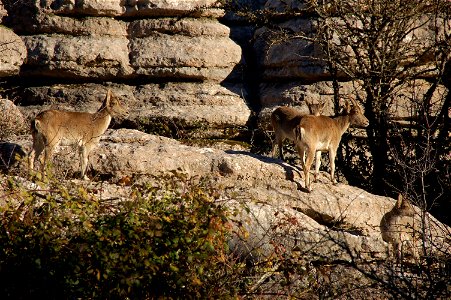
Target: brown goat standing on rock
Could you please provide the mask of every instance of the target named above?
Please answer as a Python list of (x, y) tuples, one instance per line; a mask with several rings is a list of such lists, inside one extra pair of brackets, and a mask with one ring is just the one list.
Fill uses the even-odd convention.
[(309, 176), (310, 170), (314, 157), (316, 157), (315, 178), (316, 182), (320, 165), (321, 151), (329, 151), (331, 182), (336, 183), (334, 176), (336, 153), (343, 134), (348, 129), (350, 125), (354, 125), (366, 127), (369, 123), (368, 119), (363, 115), (363, 111), (359, 106), (355, 100), (351, 99), (352, 103), (352, 108), (347, 100), (346, 107), (343, 115), (332, 118), (325, 116), (313, 116), (309, 115), (302, 118), (299, 123), (294, 129), (296, 141), (296, 147), (301, 158), (306, 154), (306, 160), (303, 164), (305, 179), (305, 186), (308, 191), (312, 190)]
[[(275, 136), (272, 147), (272, 156), (275, 157), (277, 148), (278, 146), (279, 156), (284, 161), (282, 146), (283, 148), (283, 142), (286, 138), (294, 142), (295, 140), (294, 129), (299, 123), (302, 117), (307, 116), (298, 110), (292, 107), (284, 106), (280, 106), (273, 111), (271, 115), (271, 124), (273, 128)], [(318, 116), (321, 114), (325, 106), (325, 102), (317, 104), (307, 103), (310, 114)], [(305, 159), (302, 156), (301, 159)]]
[(45, 176), (45, 169), (49, 159), (51, 159), (55, 148), (58, 144), (65, 145), (77, 145), (79, 151), (81, 163), (81, 177), (87, 180), (86, 172), (88, 161), (88, 156), (91, 150), (99, 143), (100, 139), (110, 124), (112, 117), (126, 113), (126, 111), (121, 105), (119, 99), (108, 90), (107, 94), (100, 108), (95, 113), (66, 111), (60, 110), (47, 110), (39, 113), (31, 123), (31, 132), (33, 140), (33, 145), (28, 157), (29, 166), (32, 171), (35, 159), (40, 157), (41, 153), (44, 152), (43, 160), (41, 158), (41, 168), (42, 176)]

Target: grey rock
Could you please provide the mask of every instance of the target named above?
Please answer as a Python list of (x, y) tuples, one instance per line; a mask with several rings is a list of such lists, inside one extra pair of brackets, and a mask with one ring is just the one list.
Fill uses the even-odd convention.
[(1, 26), (0, 27), (0, 77), (4, 77), (8, 76), (17, 75), (19, 72), (21, 67), (25, 60), (27, 54), (27, 50), (21, 38), (17, 35), (11, 30), (5, 27)]
[(129, 63), (128, 42), (127, 38), (123, 37), (97, 36), (82, 36), (74, 37), (62, 35), (35, 35), (33, 36), (24, 36), (23, 39), (28, 50), (27, 67), (23, 72), (24, 75), (31, 76), (44, 76), (60, 78), (84, 78), (89, 79), (94, 78), (106, 80), (121, 77), (128, 77), (134, 72)]

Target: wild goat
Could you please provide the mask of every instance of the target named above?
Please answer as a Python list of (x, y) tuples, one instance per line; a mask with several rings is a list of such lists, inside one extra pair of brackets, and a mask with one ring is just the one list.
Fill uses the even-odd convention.
[[(271, 115), (271, 122), (275, 135), (272, 148), (272, 154), (274, 158), (276, 154), (276, 147), (278, 145), (279, 155), (282, 160), (284, 159), (283, 154), (282, 145), (283, 147), (283, 141), (287, 138), (292, 141), (295, 141), (294, 129), (299, 123), (301, 119), (306, 114), (303, 114), (295, 108), (286, 106), (281, 106), (274, 110)], [(325, 102), (319, 104), (307, 103), (308, 109), (309, 107), (310, 114), (318, 116), (321, 114), (325, 106)], [(303, 157), (300, 159), (304, 159)]]
[(65, 111), (61, 110), (47, 110), (40, 113), (35, 117), (31, 124), (31, 132), (33, 140), (33, 145), (28, 157), (29, 166), (32, 171), (35, 159), (39, 159), (40, 155), (44, 151), (43, 159), (41, 159), (41, 170), (43, 177), (45, 174), (45, 170), (48, 160), (52, 158), (53, 152), (57, 145), (77, 145), (79, 152), (81, 163), (81, 177), (87, 180), (86, 172), (88, 161), (88, 156), (90, 152), (98, 143), (102, 134), (106, 131), (111, 121), (112, 117), (126, 113), (126, 110), (122, 107), (118, 98), (114, 96), (109, 89), (100, 108), (94, 113)]
[(383, 240), (389, 244), (389, 248), (394, 248), (396, 259), (401, 260), (403, 253), (403, 246), (407, 245), (412, 254), (415, 259), (418, 259), (417, 249), (415, 243), (415, 235), (417, 235), (414, 225), (414, 219), (415, 211), (408, 199), (404, 199), (401, 194), (400, 194), (396, 203), (393, 208), (382, 217), (380, 224), (380, 228)]
[(328, 151), (329, 153), (331, 182), (336, 183), (334, 176), (336, 152), (342, 136), (350, 125), (356, 125), (366, 127), (369, 123), (368, 119), (363, 115), (363, 112), (355, 100), (352, 100), (352, 108), (347, 100), (345, 110), (343, 115), (333, 118), (325, 116), (312, 116), (310, 115), (302, 117), (297, 125), (294, 129), (297, 149), (301, 158), (306, 154), (306, 160), (303, 164), (305, 179), (305, 186), (308, 191), (312, 191), (311, 187), (309, 173), (314, 158), (316, 155), (315, 182), (317, 179), (320, 165), (321, 151)]
[(325, 107), (326, 102), (325, 101), (321, 103), (307, 103), (307, 106), (311, 115), (313, 115), (318, 116), (322, 114)]

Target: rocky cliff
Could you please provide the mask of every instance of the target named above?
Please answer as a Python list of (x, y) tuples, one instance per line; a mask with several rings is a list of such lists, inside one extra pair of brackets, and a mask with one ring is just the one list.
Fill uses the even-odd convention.
[[(253, 7), (275, 11), (272, 28), (251, 26), (228, 14), (214, 1), (4, 1), (3, 24), (13, 30), (2, 28), (2, 39), (8, 49), (0, 71), (15, 89), (2, 91), (2, 96), (15, 100), (25, 113), (32, 116), (38, 108), (61, 107), (79, 110), (95, 110), (108, 87), (125, 99), (130, 111), (129, 118), (116, 126), (138, 129), (175, 138), (217, 138), (248, 139), (249, 133), (247, 125), (253, 126), (255, 119), (264, 128), (268, 121), (268, 115), (276, 105), (293, 105), (307, 112), (306, 102), (326, 102), (325, 115), (334, 115), (332, 81), (325, 65), (314, 58), (321, 57), (320, 49), (312, 43), (299, 39), (274, 38), (284, 32), (312, 34), (318, 24), (308, 13), (292, 15), (288, 11), (303, 9), (305, 5), (302, 1), (264, 1), (252, 2)], [(414, 88), (404, 89), (391, 107), (390, 115), (402, 118), (409, 117), (414, 108), (411, 99), (414, 95), (425, 94), (430, 86), (426, 79), (417, 80)], [(343, 97), (362, 93), (359, 82), (342, 81), (340, 93)], [(440, 105), (440, 98), (447, 89), (440, 84), (431, 103), (436, 110)], [(423, 26), (410, 34), (427, 37), (431, 29)]]
[(190, 136), (180, 134), (186, 129), (187, 133), (200, 132), (205, 136), (226, 136), (230, 128), (239, 129), (246, 125), (250, 115), (250, 110), (243, 97), (244, 92), (234, 70), (239, 68), (241, 60), (241, 48), (229, 37), (231, 29), (217, 21), (225, 12), (215, 6), (215, 1), (3, 1), (9, 16), (3, 22), (22, 38), (7, 36), (11, 30), (3, 28), (2, 40), (6, 42), (18, 40), (19, 46), (11, 45), (17, 53), (7, 53), (12, 59), (1, 67), (11, 69), (3, 71), (4, 75), (20, 75), (9, 79), (12, 84), (19, 83), (19, 88), (4, 95), (15, 101), (26, 112), (34, 113), (33, 108), (62, 107), (78, 110), (87, 110), (97, 107), (108, 86), (116, 94), (123, 97), (130, 114), (124, 126), (155, 132), (154, 125), (163, 123), (172, 130), (166, 134), (181, 138)]

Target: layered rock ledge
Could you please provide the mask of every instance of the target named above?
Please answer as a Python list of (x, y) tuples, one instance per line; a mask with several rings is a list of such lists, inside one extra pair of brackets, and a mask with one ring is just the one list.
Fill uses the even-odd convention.
[[(186, 178), (207, 178), (211, 188), (216, 190), (219, 200), (232, 211), (237, 211), (231, 219), (243, 225), (247, 233), (238, 234), (230, 242), (233, 249), (244, 256), (248, 255), (251, 248), (255, 259), (259, 257), (266, 258), (282, 246), (286, 249), (302, 249), (310, 260), (327, 258), (331, 260), (351, 260), (357, 257), (369, 260), (384, 260), (387, 256), (387, 244), (382, 241), (379, 225), (383, 215), (394, 206), (394, 199), (370, 194), (361, 189), (340, 183), (334, 186), (326, 175), (321, 173), (319, 181), (313, 184), (313, 192), (307, 193), (302, 187), (302, 173), (297, 166), (290, 165), (279, 160), (242, 151), (229, 150), (225, 151), (209, 148), (190, 147), (168, 138), (146, 134), (136, 130), (120, 129), (107, 131), (97, 148), (91, 153), (90, 160), (92, 181), (66, 180), (96, 190), (102, 190), (101, 198), (115, 197), (126, 201), (128, 193), (132, 193), (132, 187), (123, 182), (135, 183), (157, 181), (159, 176), (177, 173), (185, 174)], [(428, 249), (440, 253), (447, 253), (450, 247), (444, 234), (450, 230), (427, 213), (426, 218), (431, 234)], [(78, 157), (72, 148), (61, 147), (55, 156), (54, 163), (55, 172), (63, 172), (70, 177), (77, 173), (79, 166)], [(16, 142), (22, 149), (27, 150), (30, 146), (29, 137)], [(108, 182), (102, 181), (97, 182), (97, 178), (109, 178)], [(417, 209), (419, 223), (421, 220), (421, 213)]]
[[(15, 46), (22, 54), (9, 62), (11, 71), (5, 71), (4, 76), (19, 75), (10, 79), (13, 83), (19, 81), (19, 87), (13, 90), (5, 89), (4, 96), (17, 102), (29, 118), (40, 109), (51, 107), (62, 107), (73, 110), (97, 109), (97, 105), (83, 104), (103, 97), (107, 88), (101, 89), (101, 84), (106, 81), (114, 82), (114, 93), (127, 97), (124, 101), (131, 112), (130, 118), (123, 123), (130, 127), (143, 129), (149, 132), (162, 133), (157, 123), (161, 121), (172, 124), (172, 131), (179, 127), (188, 132), (197, 128), (206, 129), (205, 137), (229, 138), (224, 129), (239, 130), (246, 124), (250, 116), (250, 109), (244, 98), (243, 85), (235, 73), (241, 62), (241, 48), (230, 37), (230, 28), (217, 21), (223, 14), (222, 9), (216, 7), (216, 1), (193, 1), (47, 1), (23, 2), (5, 1), (5, 7), (10, 17), (5, 18), (5, 23), (21, 36), (15, 39), (22, 44), (22, 48)], [(200, 135), (195, 131), (188, 136)], [(70, 100), (77, 97), (76, 103)]]

